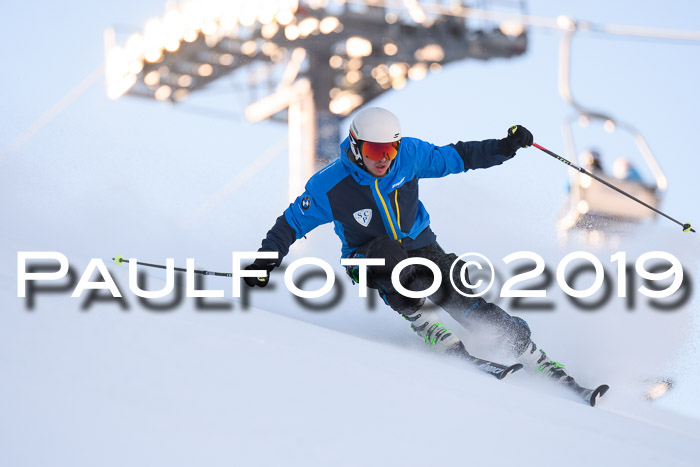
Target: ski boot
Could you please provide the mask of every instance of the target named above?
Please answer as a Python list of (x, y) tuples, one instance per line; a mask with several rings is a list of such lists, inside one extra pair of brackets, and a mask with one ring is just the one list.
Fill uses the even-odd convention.
[(436, 312), (428, 311), (423, 311), (419, 310), (409, 315), (403, 315), (405, 319), (409, 321), (414, 332), (424, 339), (427, 345), (436, 350), (449, 353), (459, 353), (465, 349), (460, 339), (441, 323)]
[(518, 359), (524, 366), (527, 372), (541, 374), (547, 378), (557, 382), (575, 393), (591, 406), (595, 406), (597, 400), (605, 394), (610, 387), (604, 384), (592, 389), (586, 388), (579, 385), (572, 376), (568, 375), (563, 364), (549, 359), (544, 351), (538, 348), (534, 342), (530, 341), (530, 343), (522, 355)]
[(556, 381), (560, 381), (564, 378), (571, 378), (565, 371), (565, 366), (558, 362), (548, 359), (546, 354), (542, 349), (538, 349), (535, 342), (531, 341), (523, 354), (517, 360), (524, 365), (525, 371), (532, 373), (537, 373)]
[(500, 380), (512, 373), (521, 369), (523, 365), (519, 364), (509, 365), (504, 365), (472, 356), (466, 349), (460, 339), (456, 336), (440, 322), (437, 313), (429, 311), (419, 311), (408, 314), (403, 314), (404, 318), (411, 322), (411, 328), (420, 336), (425, 340), (426, 344), (432, 348), (442, 352), (447, 355), (458, 357), (464, 359), (474, 365), (480, 370), (490, 374)]

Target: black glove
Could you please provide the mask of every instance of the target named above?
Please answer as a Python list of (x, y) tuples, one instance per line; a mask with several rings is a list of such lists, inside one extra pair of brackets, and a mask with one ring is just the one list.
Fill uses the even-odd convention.
[(244, 282), (250, 287), (263, 287), (267, 286), (269, 282), (269, 274), (277, 265), (277, 260), (273, 259), (264, 259), (258, 258), (251, 264), (244, 268), (246, 270), (267, 270), (268, 276), (264, 277), (243, 277)]
[(499, 140), (498, 143), (499, 153), (506, 156), (514, 156), (517, 149), (522, 148), (526, 148), (533, 144), (533, 136), (531, 132), (521, 125), (514, 125), (508, 129), (507, 137)]

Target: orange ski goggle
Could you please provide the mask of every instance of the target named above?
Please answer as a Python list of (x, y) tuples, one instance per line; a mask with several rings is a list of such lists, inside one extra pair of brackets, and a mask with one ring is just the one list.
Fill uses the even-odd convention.
[(401, 140), (388, 143), (379, 143), (363, 141), (358, 141), (358, 146), (362, 155), (374, 161), (378, 161), (386, 157), (391, 161), (395, 158), (398, 152), (400, 141)]
[(364, 156), (374, 161), (378, 161), (384, 158), (388, 158), (390, 161), (394, 159), (398, 153), (401, 140), (385, 143), (370, 142), (357, 139), (351, 130), (350, 133), (351, 143), (354, 143), (356, 149)]

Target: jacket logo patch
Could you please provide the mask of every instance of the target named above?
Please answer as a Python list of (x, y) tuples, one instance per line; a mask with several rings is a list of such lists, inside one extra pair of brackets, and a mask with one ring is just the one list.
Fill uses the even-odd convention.
[(301, 205), (304, 210), (305, 210), (309, 209), (311, 202), (309, 197), (304, 197), (301, 202)]
[(390, 189), (393, 189), (400, 185), (405, 181), (405, 177), (401, 177), (403, 178), (398, 182), (393, 185), (392, 185)]
[(372, 218), (372, 209), (365, 209), (355, 212), (353, 215), (356, 221), (363, 226), (366, 227), (368, 226)]

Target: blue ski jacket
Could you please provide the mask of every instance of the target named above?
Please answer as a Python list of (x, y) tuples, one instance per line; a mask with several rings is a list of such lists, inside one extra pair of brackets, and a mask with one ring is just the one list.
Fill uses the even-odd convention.
[(278, 266), (294, 242), (318, 226), (330, 222), (334, 223), (334, 229), (342, 243), (342, 257), (347, 257), (360, 246), (379, 236), (386, 235), (400, 242), (407, 251), (423, 247), (435, 242), (437, 238), (430, 228), (430, 216), (419, 199), (419, 180), (423, 178), (436, 178), (473, 169), (486, 168), (500, 164), (513, 157), (499, 154), (498, 140), (463, 142), (440, 147), (415, 138), (403, 137), (398, 152), (388, 171), (383, 177), (377, 178), (355, 164), (349, 156), (349, 141), (347, 137), (340, 145), (341, 157), (312, 176), (305, 186), (305, 192), (294, 201), (278, 219), (263, 241), (260, 251), (275, 251), (279, 253)]

